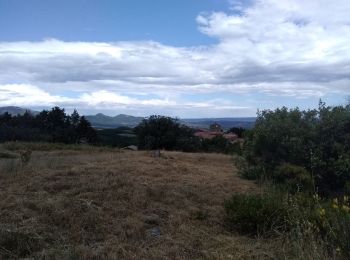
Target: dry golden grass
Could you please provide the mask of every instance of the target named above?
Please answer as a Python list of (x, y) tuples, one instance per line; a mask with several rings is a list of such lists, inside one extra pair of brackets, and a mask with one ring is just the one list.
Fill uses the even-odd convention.
[[(65, 259), (225, 259), (270, 259), (267, 242), (230, 233), (226, 229), (224, 221), (223, 203), (233, 192), (256, 192), (257, 188), (254, 183), (240, 179), (235, 172), (231, 158), (225, 155), (211, 154), (193, 154), (173, 152), (164, 152), (161, 158), (153, 158), (149, 152), (133, 152), (114, 150), (97, 150), (92, 149), (77, 151), (69, 150), (33, 151), (29, 162), (10, 172), (0, 165), (0, 257), (29, 257)], [(3, 164), (13, 159), (0, 159)]]

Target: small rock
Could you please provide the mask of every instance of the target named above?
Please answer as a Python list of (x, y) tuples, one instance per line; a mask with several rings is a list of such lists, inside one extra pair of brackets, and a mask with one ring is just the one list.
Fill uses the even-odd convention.
[(159, 227), (155, 227), (150, 229), (149, 229), (146, 231), (148, 235), (152, 237), (157, 238), (161, 236), (161, 231)]
[(155, 214), (150, 214), (152, 215), (145, 216), (145, 223), (153, 225), (158, 225), (160, 222), (160, 218), (159, 216)]

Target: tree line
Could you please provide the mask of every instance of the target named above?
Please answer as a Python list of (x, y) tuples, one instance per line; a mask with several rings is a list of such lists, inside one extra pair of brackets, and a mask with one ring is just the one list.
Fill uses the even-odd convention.
[(13, 115), (6, 113), (0, 115), (0, 142), (9, 141), (39, 141), (50, 142), (73, 143), (79, 143), (83, 142), (92, 143), (97, 143), (97, 133), (92, 127), (90, 123), (84, 116), (80, 116), (76, 110), (70, 115), (65, 113), (65, 110), (58, 107), (55, 107), (50, 110), (45, 110), (35, 115), (28, 111), (27, 111), (22, 115)]
[[(35, 115), (28, 111), (21, 115), (12, 115), (8, 113), (0, 115), (0, 142), (11, 141), (40, 141), (45, 142), (76, 143), (86, 142), (92, 144), (119, 147), (124, 147), (131, 144), (136, 145), (141, 149), (151, 150), (156, 149), (176, 150), (186, 152), (207, 152), (228, 153), (241, 152), (240, 145), (231, 143), (222, 136), (217, 136), (212, 139), (202, 139), (194, 135), (195, 130), (180, 123), (179, 119), (163, 116), (153, 115), (145, 119), (134, 129), (122, 127), (115, 129), (105, 129), (96, 131), (85, 117), (80, 115), (76, 110), (71, 114), (67, 114), (63, 108), (55, 107), (50, 110), (45, 110)], [(232, 128), (229, 132), (235, 133), (240, 137), (243, 135), (244, 129), (240, 128)]]

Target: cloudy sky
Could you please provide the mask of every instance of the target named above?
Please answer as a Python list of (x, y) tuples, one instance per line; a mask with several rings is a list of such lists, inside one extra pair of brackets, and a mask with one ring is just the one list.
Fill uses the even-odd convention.
[(257, 110), (282, 106), (309, 108), (316, 107), (320, 97), (330, 105), (343, 104), (350, 92), (350, 0), (186, 0), (167, 1), (163, 0), (64, 0), (56, 1), (34, 0), (0, 0), (0, 106), (12, 105), (36, 109), (46, 108), (58, 105), (70, 111), (76, 107), (82, 114), (92, 114), (100, 112), (111, 115), (122, 113), (142, 116), (161, 114), (185, 118), (198, 117), (227, 117), (254, 116)]

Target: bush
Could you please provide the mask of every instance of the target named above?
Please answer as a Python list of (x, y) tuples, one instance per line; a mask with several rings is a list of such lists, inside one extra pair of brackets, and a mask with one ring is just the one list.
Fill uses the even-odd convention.
[(346, 199), (340, 202), (336, 198), (331, 202), (328, 201), (320, 205), (319, 212), (319, 216), (318, 227), (324, 239), (328, 241), (329, 245), (334, 248), (340, 253), (345, 256), (350, 256), (350, 211), (349, 202), (347, 197), (344, 198)]
[(300, 166), (295, 165), (286, 163), (283, 164), (277, 167), (273, 173), (273, 179), (276, 184), (278, 184), (282, 185), (286, 187), (288, 191), (295, 193), (295, 192), (304, 191), (311, 191), (313, 187), (313, 182), (311, 174), (304, 168)]
[(251, 180), (258, 180), (263, 176), (262, 171), (263, 170), (259, 167), (254, 166), (246, 168), (245, 168), (239, 171), (240, 176), (244, 178), (244, 179)]
[(239, 155), (234, 157), (234, 163), (238, 170), (238, 174), (243, 178), (249, 180), (259, 180), (263, 177), (263, 171), (262, 167), (253, 165), (248, 165), (247, 161), (243, 156), (239, 156)]
[(285, 196), (281, 196), (280, 194), (236, 194), (231, 197), (231, 199), (227, 200), (224, 205), (226, 213), (226, 219), (230, 227), (244, 234), (257, 235), (269, 235), (286, 229), (288, 211), (287, 210)]
[(317, 196), (312, 197), (304, 193), (289, 194), (274, 190), (269, 190), (263, 194), (241, 194), (235, 195), (225, 203), (226, 220), (230, 228), (244, 234), (267, 236), (276, 235), (283, 241), (285, 249), (289, 256), (294, 255), (313, 255), (317, 250), (319, 254), (338, 255), (350, 257), (350, 207), (349, 198), (346, 196), (340, 200), (322, 200)]

